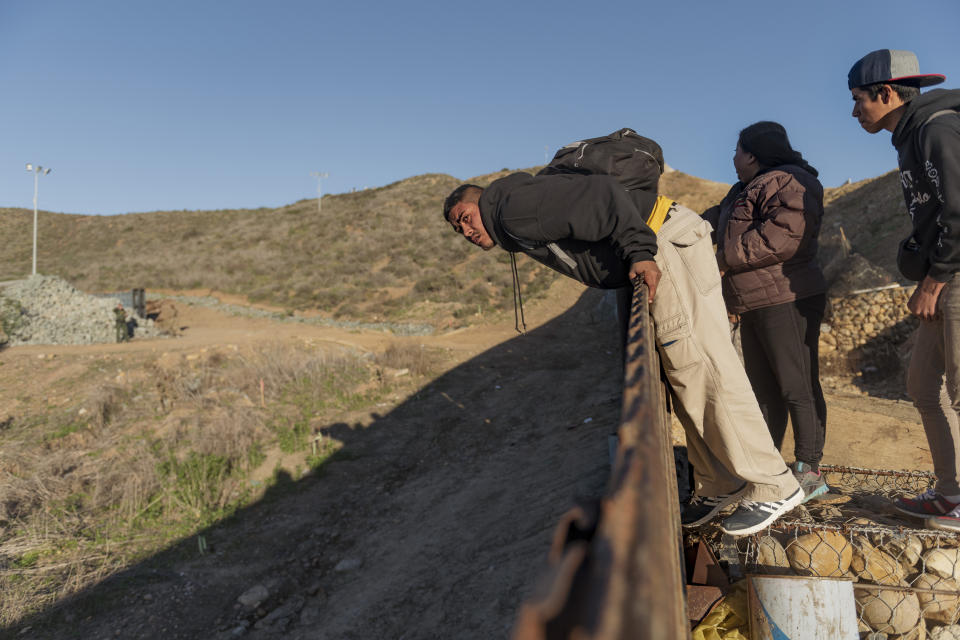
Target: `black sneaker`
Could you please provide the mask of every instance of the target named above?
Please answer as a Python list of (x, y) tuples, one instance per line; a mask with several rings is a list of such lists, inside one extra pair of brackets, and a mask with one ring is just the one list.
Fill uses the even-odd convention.
[(703, 496), (695, 495), (681, 508), (681, 523), (683, 527), (697, 527), (709, 521), (720, 511), (740, 498), (746, 489), (746, 482), (733, 492), (716, 496)]
[(803, 503), (823, 495), (829, 492), (829, 488), (819, 470), (815, 472), (812, 471), (810, 465), (801, 461), (796, 461), (791, 469), (794, 475), (804, 492), (804, 496)]
[(743, 499), (735, 512), (721, 523), (722, 531), (734, 536), (741, 536), (751, 534), (766, 528), (778, 518), (803, 502), (804, 498), (804, 492), (802, 488), (798, 488), (790, 497), (781, 500), (772, 502), (757, 502)]

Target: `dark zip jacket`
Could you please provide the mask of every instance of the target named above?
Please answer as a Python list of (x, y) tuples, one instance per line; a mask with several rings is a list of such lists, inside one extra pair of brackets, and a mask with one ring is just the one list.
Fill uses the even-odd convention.
[[(913, 228), (911, 236), (902, 243), (897, 264), (903, 275), (912, 280), (921, 280), (926, 275), (939, 282), (949, 281), (960, 268), (960, 113), (960, 90), (937, 89), (924, 93), (910, 101), (892, 136), (892, 142), (897, 149), (902, 188)], [(931, 118), (936, 112), (945, 111), (952, 112)]]
[(704, 212), (703, 217), (713, 225), (719, 266), (725, 273), (723, 279), (723, 294), (729, 312), (738, 313), (793, 301), (826, 292), (826, 282), (817, 261), (818, 237), (824, 213), (822, 186), (809, 166), (783, 165), (759, 172), (747, 185), (737, 181), (720, 204)]
[(515, 173), (495, 181), (483, 191), (478, 203), (484, 227), (495, 243), (510, 252), (521, 252), (557, 271), (590, 286), (607, 289), (627, 286), (630, 264), (653, 259), (657, 249), (656, 237), (645, 221), (655, 202), (656, 193), (627, 192), (613, 177), (601, 175), (556, 175), (534, 176), (524, 173)]

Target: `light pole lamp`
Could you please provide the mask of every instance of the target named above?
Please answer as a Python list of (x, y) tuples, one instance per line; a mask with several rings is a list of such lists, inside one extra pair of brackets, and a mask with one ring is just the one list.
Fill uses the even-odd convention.
[(321, 204), (322, 202), (322, 180), (329, 177), (329, 174), (326, 172), (311, 172), (311, 176), (316, 177), (318, 184), (318, 213), (322, 212)]
[(34, 209), (33, 224), (33, 240), (32, 263), (32, 275), (36, 275), (37, 271), (37, 240), (38, 218), (38, 181), (41, 174), (46, 175), (51, 172), (51, 168), (45, 168), (39, 165), (35, 167), (30, 163), (26, 163), (26, 171), (34, 173), (34, 190), (33, 205)]

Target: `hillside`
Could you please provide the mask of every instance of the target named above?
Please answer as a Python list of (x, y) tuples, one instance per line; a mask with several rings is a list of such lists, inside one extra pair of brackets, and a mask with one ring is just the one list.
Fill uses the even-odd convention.
[(899, 242), (910, 232), (910, 221), (905, 208), (897, 171), (891, 171), (879, 177), (828, 190), (825, 197), (828, 215), (825, 226), (841, 226), (853, 249), (877, 265), (895, 271), (895, 258)]
[[(376, 189), (324, 198), (323, 214), (318, 214), (315, 200), (305, 200), (275, 209), (153, 212), (104, 217), (43, 213), (40, 226), (39, 271), (60, 276), (86, 291), (114, 291), (140, 286), (148, 289), (213, 290), (288, 310), (321, 309), (333, 315), (370, 317), (373, 312), (399, 318), (416, 307), (420, 315), (431, 316), (435, 304), (452, 313), (460, 307), (490, 306), (494, 287), (509, 284), (509, 271), (499, 254), (473, 255), (465, 243), (457, 243), (439, 219), (440, 199), (458, 183), (452, 176), (423, 175)], [(7, 210), (2, 217), (4, 237), (24, 237), (25, 243), (9, 243), (0, 250), (0, 276), (10, 278), (29, 270), (30, 212)], [(461, 291), (472, 278), (457, 278), (450, 265), (475, 266), (494, 275), (492, 281)]]
[[(138, 286), (153, 290), (188, 290), (226, 294), (281, 310), (318, 313), (325, 316), (359, 320), (427, 321), (449, 329), (513, 307), (507, 254), (500, 252), (481, 253), (455, 237), (440, 219), (441, 201), (460, 181), (450, 175), (427, 174), (359, 192), (324, 196), (322, 213), (317, 212), (315, 199), (304, 200), (275, 209), (153, 212), (110, 216), (73, 215), (43, 212), (40, 217), (39, 270), (43, 274), (58, 275), (85, 291), (118, 291)], [(895, 171), (880, 177), (826, 191), (827, 210), (822, 235), (822, 261), (840, 290), (894, 281), (896, 245), (908, 228)], [(0, 232), (6, 238), (23, 240), (0, 245), (0, 282), (29, 273), (32, 212), (20, 209), (0, 209)], [(730, 186), (670, 170), (661, 180), (661, 192), (700, 212), (720, 200)], [(525, 299), (536, 300), (558, 276), (522, 255), (518, 261)], [(508, 170), (468, 179), (483, 185), (507, 174)], [(849, 260), (840, 235), (840, 228), (856, 256)]]
[(676, 200), (697, 212), (701, 212), (718, 203), (728, 192), (730, 185), (706, 180), (677, 171), (670, 171), (662, 176), (659, 189), (660, 193)]
[[(460, 181), (445, 174), (421, 175), (382, 187), (346, 194), (325, 196), (319, 215), (315, 200), (304, 200), (276, 209), (154, 212), (109, 216), (73, 215), (44, 212), (40, 215), (38, 268), (41, 273), (61, 276), (84, 291), (115, 291), (133, 288), (218, 291), (289, 311), (311, 309), (333, 316), (357, 319), (431, 319), (441, 325), (456, 326), (466, 317), (512, 307), (508, 256), (501, 252), (480, 253), (454, 236), (440, 218), (442, 200)], [(22, 238), (23, 242), (7, 242), (0, 246), (0, 280), (9, 280), (30, 272), (32, 212), (20, 209), (0, 209), (0, 232), (6, 238)], [(665, 175), (663, 191), (695, 208), (707, 206), (725, 193), (727, 187), (675, 172)], [(519, 260), (524, 296), (531, 299), (541, 294), (557, 276), (524, 257)], [(498, 172), (469, 180), (484, 185), (508, 172)]]
[(897, 244), (909, 233), (910, 229), (896, 170), (879, 177), (825, 191), (826, 213), (820, 236), (820, 260), (833, 295), (842, 295), (851, 291), (899, 282), (906, 283), (899, 274), (896, 265)]

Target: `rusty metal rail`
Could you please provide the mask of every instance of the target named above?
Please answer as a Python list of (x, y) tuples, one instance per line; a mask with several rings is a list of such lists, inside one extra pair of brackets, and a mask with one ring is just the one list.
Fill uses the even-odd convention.
[(652, 327), (648, 310), (647, 287), (640, 284), (634, 291), (627, 337), (625, 376), (618, 452), (605, 495), (597, 504), (574, 507), (559, 523), (548, 557), (549, 569), (532, 595), (521, 605), (514, 631), (513, 640), (626, 640), (673, 640), (689, 637), (683, 585), (676, 476)]

